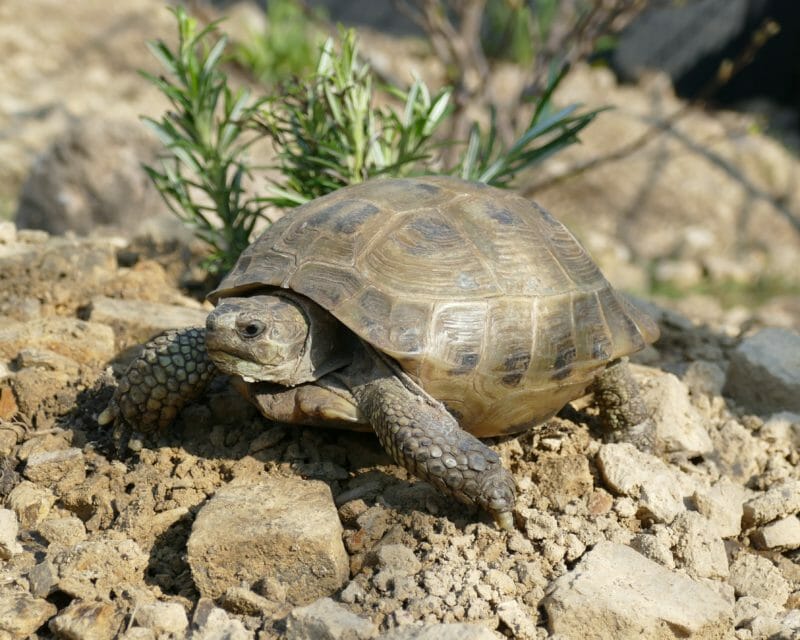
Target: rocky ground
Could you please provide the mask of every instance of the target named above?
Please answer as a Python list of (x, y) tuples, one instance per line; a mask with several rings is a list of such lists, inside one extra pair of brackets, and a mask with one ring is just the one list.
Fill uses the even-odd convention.
[(191, 631), (199, 638), (375, 638), (470, 638), (514, 637), (800, 638), (800, 457), (800, 335), (785, 328), (762, 328), (755, 312), (732, 334), (730, 326), (699, 325), (677, 312), (653, 307), (664, 336), (635, 360), (665, 451), (659, 458), (625, 444), (603, 444), (590, 400), (586, 398), (533, 432), (494, 443), (517, 482), (516, 532), (500, 532), (481, 514), (455, 504), (392, 464), (372, 435), (268, 424), (221, 379), (203, 400), (185, 409), (174, 429), (117, 457), (111, 435), (95, 421), (113, 390), (115, 376), (143, 340), (167, 327), (203, 322), (204, 306), (181, 293), (176, 283), (192, 280), (188, 250), (120, 240), (61, 238), (0, 225), (0, 455), (2, 459), (0, 526), (0, 637), (125, 638), (181, 637)]
[[(269, 424), (220, 379), (202, 400), (186, 408), (173, 429), (118, 456), (111, 433), (96, 424), (121, 372), (142, 342), (166, 328), (202, 323), (208, 306), (199, 301), (208, 288), (195, 245), (174, 237), (137, 167), (154, 149), (136, 133), (138, 113), (157, 114), (164, 106), (136, 75), (135, 67), (154, 68), (141, 42), (170, 33), (168, 15), (156, 0), (125, 0), (111, 13), (97, 3), (62, 3), (60, 20), (46, 20), (53, 7), (46, 0), (9, 0), (0, 5), (0, 48), (9, 71), (0, 99), (0, 210), (81, 230), (121, 221), (120, 236), (55, 236), (0, 221), (0, 638), (394, 638), (800, 638), (800, 309), (796, 268), (800, 237), (787, 217), (800, 203), (798, 161), (740, 117), (685, 108), (658, 79), (644, 87), (618, 87), (605, 71), (577, 68), (562, 89), (560, 100), (619, 105), (586, 130), (583, 143), (552, 160), (521, 186), (540, 184), (535, 196), (573, 227), (615, 283), (641, 292), (654, 283), (681, 289), (682, 298), (651, 298), (663, 337), (633, 359), (664, 448), (659, 457), (603, 441), (591, 398), (582, 399), (534, 432), (492, 443), (514, 475), (519, 496), (515, 532), (501, 532), (483, 515), (453, 503), (391, 463), (373, 435)], [(678, 111), (661, 136), (592, 170), (552, 183), (572, 167), (619, 148)], [(707, 286), (731, 283), (744, 288), (765, 280), (780, 287), (769, 300), (723, 305)], [(403, 43), (372, 39), (365, 50), (392, 77), (404, 77)], [(132, 239), (145, 213), (153, 213), (155, 240)]]

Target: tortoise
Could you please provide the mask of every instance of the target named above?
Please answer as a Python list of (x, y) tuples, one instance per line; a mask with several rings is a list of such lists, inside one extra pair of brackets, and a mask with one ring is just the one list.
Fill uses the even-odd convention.
[(614, 290), (573, 235), (539, 205), (507, 191), (442, 175), (401, 179), (375, 179), (341, 189), (303, 205), (274, 223), (242, 253), (233, 269), (207, 298), (216, 304), (204, 327), (173, 330), (151, 341), (123, 377), (107, 409), (98, 417), (102, 425), (114, 421), (144, 432), (167, 427), (183, 404), (200, 395), (216, 368), (234, 377), (240, 390), (268, 418), (285, 423), (372, 429), (395, 462), (462, 502), (483, 507), (502, 528), (513, 528), (514, 482), (497, 454), (477, 438), (521, 432), (549, 418), (594, 384), (611, 422), (634, 435), (646, 417), (623, 358), (658, 338), (656, 322)]

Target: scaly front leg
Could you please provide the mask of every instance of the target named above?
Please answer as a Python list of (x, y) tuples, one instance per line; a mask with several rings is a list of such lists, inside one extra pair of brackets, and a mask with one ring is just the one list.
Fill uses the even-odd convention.
[(181, 408), (201, 395), (216, 372), (216, 368), (209, 358), (205, 346), (205, 329), (197, 327), (166, 331), (146, 344), (140, 356), (133, 361), (121, 379), (109, 404), (97, 418), (100, 425), (115, 423), (116, 430), (148, 433), (165, 429), (172, 423)]

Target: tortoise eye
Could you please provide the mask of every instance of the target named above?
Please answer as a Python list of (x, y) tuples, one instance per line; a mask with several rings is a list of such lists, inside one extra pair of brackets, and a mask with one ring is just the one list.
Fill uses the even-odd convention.
[(258, 337), (265, 331), (266, 327), (265, 323), (259, 320), (251, 319), (237, 327), (237, 331), (242, 338), (247, 339), (252, 339)]

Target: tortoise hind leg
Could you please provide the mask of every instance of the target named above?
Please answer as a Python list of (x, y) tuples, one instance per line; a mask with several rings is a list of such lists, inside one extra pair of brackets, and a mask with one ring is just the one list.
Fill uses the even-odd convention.
[(635, 381), (625, 358), (613, 362), (594, 380), (592, 388), (601, 419), (610, 440), (629, 442), (642, 451), (652, 453), (656, 448), (656, 427), (647, 409), (641, 396), (638, 383)]
[(203, 328), (194, 327), (168, 331), (158, 336), (146, 344), (141, 353), (130, 365), (120, 380), (109, 404), (98, 416), (98, 424), (103, 425), (114, 423), (116, 440), (119, 448), (124, 449), (131, 432), (149, 433), (166, 429), (174, 420), (179, 410), (188, 403), (201, 395), (216, 372), (216, 368), (208, 357), (205, 345), (205, 332)]
[(429, 482), (443, 492), (464, 503), (477, 505), (490, 513), (501, 528), (513, 529), (512, 509), (516, 500), (512, 475), (503, 467), (499, 455), (461, 427), (443, 405), (431, 397), (400, 371), (396, 371), (383, 362), (382, 357), (369, 349), (371, 357), (367, 355), (343, 373), (342, 378), (350, 387), (361, 412), (371, 423), (382, 445), (395, 461), (414, 475)]

